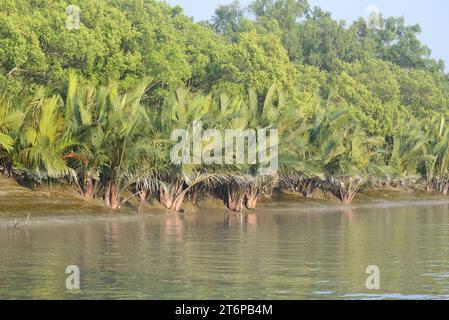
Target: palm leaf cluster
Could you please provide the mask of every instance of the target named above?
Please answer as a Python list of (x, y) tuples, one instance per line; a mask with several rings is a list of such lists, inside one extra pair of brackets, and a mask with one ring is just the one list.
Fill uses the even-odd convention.
[[(254, 210), (262, 196), (269, 196), (275, 191), (293, 190), (311, 198), (317, 189), (332, 193), (344, 204), (350, 204), (362, 187), (404, 184), (408, 179), (423, 180), (429, 192), (435, 190), (447, 195), (449, 188), (449, 127), (444, 117), (438, 116), (425, 120), (410, 118), (396, 119), (396, 130), (392, 136), (378, 136), (369, 132), (350, 116), (349, 110), (335, 102), (319, 102), (313, 114), (307, 116), (273, 84), (262, 98), (253, 90), (238, 96), (230, 96), (225, 93), (204, 95), (180, 88), (158, 105), (148, 105), (146, 93), (152, 81), (146, 78), (131, 89), (122, 90), (119, 83), (112, 83), (104, 87), (81, 86), (72, 73), (64, 100), (58, 96), (48, 97), (40, 91), (33, 97), (0, 97), (0, 167), (5, 176), (38, 181), (57, 181), (74, 184), (85, 199), (101, 199), (106, 207), (117, 209), (135, 197), (141, 204), (155, 199), (168, 209), (181, 211), (187, 200), (195, 204), (208, 196), (218, 197), (231, 211)], [(193, 124), (199, 121), (203, 124), (203, 130), (216, 129), (224, 136), (228, 129), (277, 129), (279, 142), (277, 146), (279, 170), (269, 175), (260, 175), (261, 162), (252, 162), (229, 164), (207, 164), (201, 161), (173, 164), (170, 157), (174, 142), (169, 139), (174, 130), (185, 129), (193, 133)], [(243, 156), (233, 149), (232, 159), (237, 159)]]

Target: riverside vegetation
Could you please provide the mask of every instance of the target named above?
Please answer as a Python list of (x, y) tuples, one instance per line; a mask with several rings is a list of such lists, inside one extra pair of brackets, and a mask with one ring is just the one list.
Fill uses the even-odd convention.
[[(447, 195), (449, 188), (449, 79), (443, 63), (430, 58), (430, 50), (418, 40), (419, 26), (406, 24), (403, 18), (379, 18), (378, 28), (371, 28), (362, 17), (349, 26), (318, 8), (311, 8), (305, 0), (256, 0), (245, 10), (236, 2), (218, 7), (212, 21), (195, 23), (182, 10), (159, 1), (124, 0), (42, 1), (5, 0), (0, 3), (0, 167), (4, 176), (31, 184), (72, 184), (85, 200), (100, 199), (107, 208), (118, 209), (134, 198), (143, 203), (156, 200), (168, 209), (180, 212), (187, 201), (195, 205), (209, 196), (218, 197), (231, 211), (254, 210), (261, 196), (270, 197), (273, 192), (293, 191), (312, 198), (318, 190), (332, 194), (345, 205), (351, 204), (359, 190), (382, 187), (417, 188)], [(194, 121), (201, 121), (205, 129), (277, 129), (279, 138), (279, 171), (269, 176), (258, 175), (258, 165), (173, 164), (170, 160), (171, 132), (177, 129), (191, 129)], [(66, 30), (66, 7), (73, 4), (80, 8), (80, 29)]]

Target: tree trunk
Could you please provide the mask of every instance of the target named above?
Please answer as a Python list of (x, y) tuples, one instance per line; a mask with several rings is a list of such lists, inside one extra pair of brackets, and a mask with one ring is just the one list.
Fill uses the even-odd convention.
[(165, 188), (161, 188), (159, 192), (159, 200), (162, 205), (168, 209), (171, 209), (173, 205), (173, 201), (170, 192)]
[(87, 200), (91, 200), (94, 198), (95, 192), (95, 188), (94, 183), (91, 178), (88, 178), (86, 182), (86, 184), (84, 188), (84, 198)]
[(111, 182), (110, 180), (106, 189), (104, 200), (107, 207), (113, 209), (118, 209), (121, 207), (120, 198), (120, 193), (117, 184), (111, 180)]
[(147, 191), (139, 191), (138, 193), (138, 197), (141, 203), (146, 203), (147, 193)]
[(363, 181), (361, 178), (353, 177), (347, 178), (341, 178), (345, 180), (341, 180), (335, 179), (331, 184), (332, 191), (340, 200), (343, 205), (351, 205), (355, 197), (360, 190), (361, 186), (363, 185)]
[(448, 195), (449, 187), (449, 186), (448, 182), (444, 182), (442, 187), (441, 194), (445, 196)]
[(359, 190), (359, 186), (353, 186), (350, 182), (350, 185), (346, 188), (340, 188), (339, 195), (339, 197), (343, 205), (351, 205), (355, 197)]
[(248, 210), (252, 210), (252, 211), (256, 209), (258, 201), (260, 198), (260, 196), (255, 196), (257, 197), (252, 197), (250, 198), (246, 197), (245, 201), (245, 205)]
[(353, 193), (346, 191), (341, 191), (340, 195), (340, 199), (343, 205), (348, 205), (352, 204), (353, 200), (355, 196), (355, 193), (351, 194)]
[(252, 188), (247, 192), (246, 192), (244, 201), (245, 205), (245, 207), (249, 210), (255, 210), (257, 206), (258, 201), (260, 198), (260, 194), (259, 190), (255, 187), (253, 188)]
[(237, 212), (241, 212), (243, 208), (243, 201), (246, 193), (245, 191), (235, 192), (230, 192), (228, 189), (225, 199), (224, 204), (232, 211)]
[(3, 171), (2, 173), (5, 177), (10, 178), (12, 177), (13, 173), (13, 168), (12, 161), (8, 159), (5, 159), (3, 162)]
[(442, 178), (438, 177), (433, 180), (433, 187), (439, 192), (443, 195), (447, 195), (449, 190), (449, 182), (447, 178)]
[(185, 196), (185, 193), (182, 193), (174, 200), (172, 208), (174, 210), (177, 212), (179, 212), (181, 211)]
[(182, 209), (182, 206), (184, 202), (185, 194), (185, 189), (183, 181), (178, 181), (170, 186), (170, 190), (165, 187), (161, 187), (159, 193), (159, 200), (162, 205), (168, 209), (172, 209), (178, 212)]
[(106, 207), (110, 208), (111, 207), (110, 194), (110, 186), (111, 182), (110, 181), (108, 182), (107, 183), (104, 196), (104, 200)]
[(114, 209), (119, 209), (121, 205), (120, 200), (120, 195), (117, 184), (113, 182), (112, 184), (111, 182), (111, 208)]

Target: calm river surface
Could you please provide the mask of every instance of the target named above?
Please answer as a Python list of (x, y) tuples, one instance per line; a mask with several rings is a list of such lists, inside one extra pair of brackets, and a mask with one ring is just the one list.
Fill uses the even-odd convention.
[[(345, 208), (320, 202), (287, 202), (267, 204), (255, 213), (237, 215), (215, 209), (207, 210), (182, 216), (158, 212), (138, 216), (85, 215), (36, 218), (24, 230), (8, 230), (6, 225), (10, 219), (0, 219), (0, 299), (90, 299), (94, 298), (109, 299), (449, 299), (449, 201), (445, 198), (422, 200), (374, 201)], [(65, 289), (65, 268), (70, 265), (78, 265), (81, 271), (81, 291), (71, 292)], [(367, 290), (365, 269), (370, 265), (377, 265), (381, 272), (381, 289), (376, 291)]]

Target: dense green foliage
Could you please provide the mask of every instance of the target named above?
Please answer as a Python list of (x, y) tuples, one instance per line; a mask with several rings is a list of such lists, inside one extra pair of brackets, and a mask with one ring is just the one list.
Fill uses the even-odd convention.
[[(218, 195), (231, 210), (241, 211), (243, 203), (252, 210), (262, 194), (269, 194), (275, 189), (293, 189), (311, 197), (316, 188), (330, 191), (344, 203), (350, 203), (361, 187), (371, 185), (403, 184), (407, 179), (422, 179), (428, 189), (447, 193), (449, 186), (449, 131), (446, 119), (449, 115), (449, 80), (444, 71), (444, 62), (430, 59), (430, 50), (418, 40), (419, 25), (407, 26), (403, 18), (381, 18), (376, 29), (361, 18), (349, 26), (317, 8), (311, 8), (306, 0), (255, 0), (246, 10), (237, 3), (219, 7), (210, 22), (195, 23), (178, 8), (153, 0), (85, 0), (79, 1), (5, 0), (0, 3), (0, 158), (2, 174), (41, 181), (52, 179), (74, 183), (86, 199), (102, 198), (108, 207), (117, 208), (127, 202), (126, 193), (144, 199), (151, 194), (168, 208), (180, 210), (186, 197), (195, 203), (206, 193)], [(194, 120), (202, 120), (209, 128), (279, 128), (280, 173), (271, 177), (257, 176), (255, 166), (173, 165), (170, 161), (170, 132), (177, 128), (190, 128)], [(67, 8), (70, 3), (80, 8), (80, 28), (67, 29)]]

